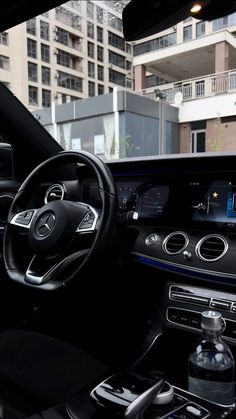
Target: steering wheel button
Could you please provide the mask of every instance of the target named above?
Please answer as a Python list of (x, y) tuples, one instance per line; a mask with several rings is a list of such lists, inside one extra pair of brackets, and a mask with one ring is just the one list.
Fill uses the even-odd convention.
[(24, 218), (24, 219), (29, 220), (31, 220), (33, 213), (33, 211), (29, 211), (25, 213)]

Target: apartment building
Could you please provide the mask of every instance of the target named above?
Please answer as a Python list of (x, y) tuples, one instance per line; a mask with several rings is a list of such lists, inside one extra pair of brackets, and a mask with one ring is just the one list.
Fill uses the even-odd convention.
[(164, 31), (148, 38), (134, 43), (133, 50), (134, 56), (135, 92), (179, 107), (180, 138), (180, 152), (194, 152), (236, 150), (236, 13), (208, 22), (199, 21), (191, 17)]
[(132, 64), (132, 48), (130, 44), (125, 42), (123, 38), (121, 15), (120, 10), (113, 7), (113, 1), (86, 1), (72, 0), (63, 5), (41, 15), (0, 34), (0, 80), (6, 84), (13, 92), (31, 111), (44, 107), (50, 107), (53, 102), (59, 104), (111, 92), (116, 85), (121, 86), (129, 91), (133, 91)]

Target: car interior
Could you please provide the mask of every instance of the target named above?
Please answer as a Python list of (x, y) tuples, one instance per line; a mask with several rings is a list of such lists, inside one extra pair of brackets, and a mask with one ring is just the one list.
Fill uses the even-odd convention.
[[(0, 83), (0, 230), (1, 235), (0, 374), (0, 414), (3, 419), (14, 419), (28, 417), (35, 419), (91, 419), (124, 417), (130, 419), (187, 418), (236, 418), (235, 404), (215, 403), (188, 391), (188, 357), (194, 343), (201, 336), (201, 313), (206, 310), (221, 311), (225, 322), (223, 338), (236, 358), (236, 271), (235, 264), (236, 240), (236, 156), (232, 153), (206, 153), (135, 158), (104, 162), (98, 157), (88, 152), (63, 151), (61, 147), (4, 84)], [(123, 10), (124, 36), (129, 41), (152, 34), (188, 17), (190, 1), (145, 1), (132, 0)], [(27, 0), (11, 0), (2, 6), (0, 12), (0, 31), (4, 30), (60, 4), (62, 0), (46, 0), (38, 2)], [(201, 18), (206, 20), (225, 15), (236, 9), (235, 2), (209, 1)], [(155, 15), (152, 10), (160, 6), (160, 10)]]

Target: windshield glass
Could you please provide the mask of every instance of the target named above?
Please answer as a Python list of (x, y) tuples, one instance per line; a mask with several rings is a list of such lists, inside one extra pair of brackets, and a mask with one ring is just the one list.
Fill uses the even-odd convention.
[(44, 126), (60, 145), (65, 149), (90, 151), (105, 160), (170, 154), (236, 151), (236, 13), (207, 22), (190, 17), (161, 32), (135, 42), (125, 42), (122, 27), (122, 9), (130, 1), (86, 1), (72, 0), (0, 34), (0, 78)]

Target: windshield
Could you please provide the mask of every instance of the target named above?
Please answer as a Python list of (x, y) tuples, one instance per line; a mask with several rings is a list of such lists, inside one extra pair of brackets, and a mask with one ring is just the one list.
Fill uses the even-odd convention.
[(0, 78), (44, 126), (64, 149), (87, 150), (106, 160), (169, 154), (236, 151), (236, 13), (207, 22), (190, 17), (161, 32), (135, 42), (125, 42), (122, 27), (122, 9), (130, 1), (82, 1), (72, 0), (0, 34)]

